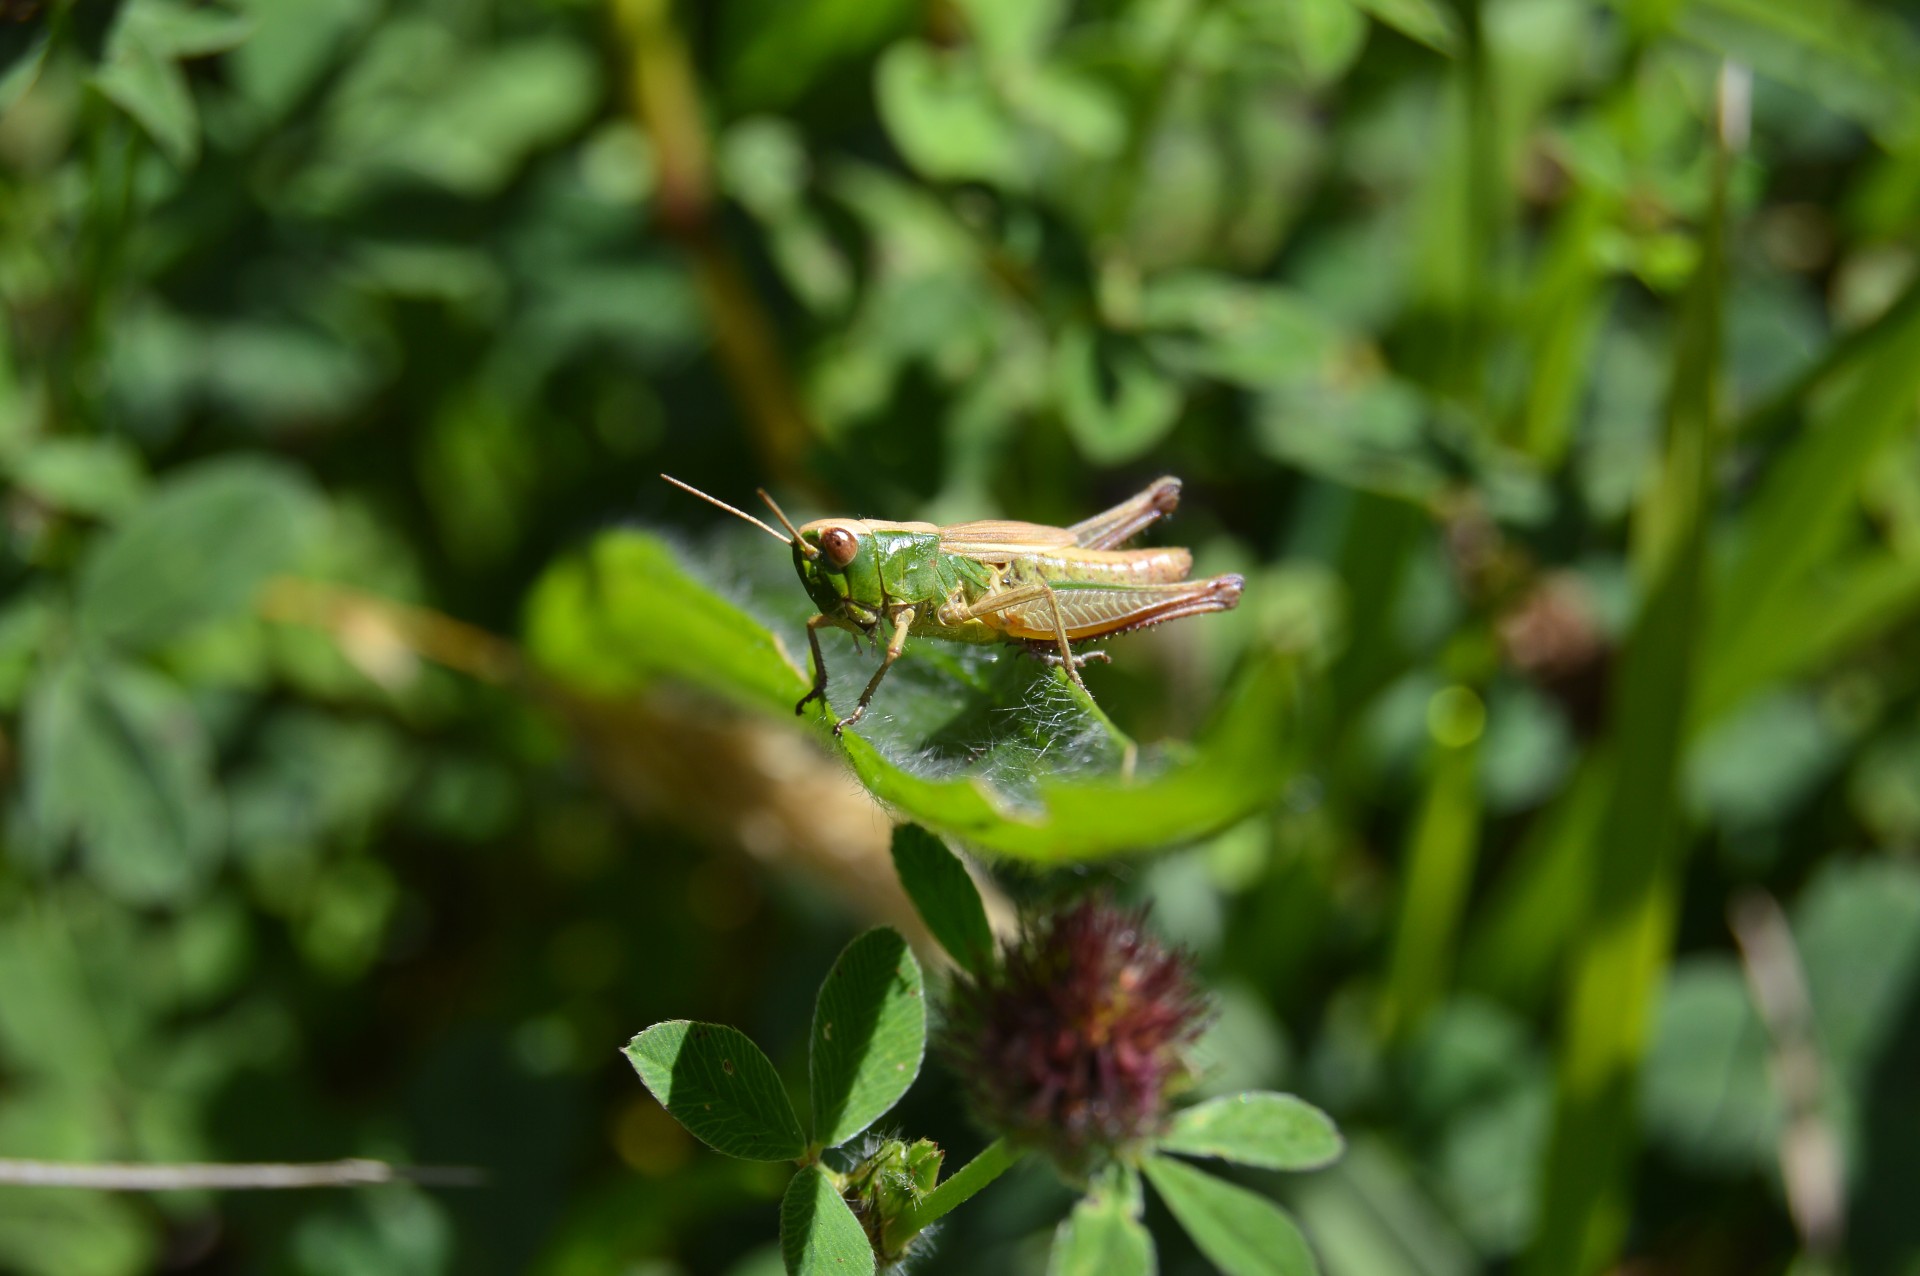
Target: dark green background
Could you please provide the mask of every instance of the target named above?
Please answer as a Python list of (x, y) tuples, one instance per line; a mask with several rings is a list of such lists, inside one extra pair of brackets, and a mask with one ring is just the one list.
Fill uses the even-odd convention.
[[(813, 989), (848, 936), (899, 914), (879, 815), (817, 732), (780, 712), (786, 676), (738, 605), (799, 652), (805, 603), (783, 550), (654, 479), (664, 469), (740, 504), (765, 484), (798, 516), (1076, 521), (1167, 472), (1188, 484), (1166, 542), (1249, 579), (1240, 610), (1117, 641), (1089, 685), (1164, 781), (1166, 818), (1208, 838), (1160, 855), (1023, 819), (1050, 784), (1112, 784), (1119, 751), (1030, 665), (917, 645), (875, 704), (869, 777), (982, 779), (1006, 799), (981, 838), (1076, 867), (987, 860), (1018, 900), (1109, 882), (1195, 952), (1221, 999), (1204, 1088), (1291, 1088), (1335, 1113), (1352, 1151), (1328, 1174), (1247, 1179), (1295, 1209), (1333, 1276), (1595, 1271), (1623, 1252), (1641, 1273), (1920, 1272), (1920, 664), (1920, 33), (1911, 7), (1787, 0), (579, 0), (9, 0), (0, 23), (0, 1157), (113, 1160), (377, 1158), (486, 1167), (490, 1187), (150, 1199), (0, 1188), (0, 1270), (42, 1276), (169, 1272), (578, 1274), (767, 1271), (782, 1174), (699, 1149), (649, 1099), (617, 1051), (644, 1024), (686, 1015), (740, 1025), (798, 1082)], [(956, 1213), (927, 1272), (1038, 1272), (1067, 1193), (1027, 1170)], [(1835, 1141), (1845, 1227), (1795, 1228), (1778, 1168), (1789, 1112)], [(979, 1145), (936, 1066), (896, 1116), (963, 1156)], [(834, 635), (827, 650), (843, 702), (874, 658)], [(1158, 1213), (1164, 1271), (1205, 1270)], [(1742, 953), (1788, 1013), (1757, 1013)], [(1815, 1079), (1795, 1092), (1772, 1060), (1782, 1045)]]

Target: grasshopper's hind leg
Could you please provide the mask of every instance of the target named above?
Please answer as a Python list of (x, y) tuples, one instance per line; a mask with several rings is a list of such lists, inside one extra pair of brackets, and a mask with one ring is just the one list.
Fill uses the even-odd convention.
[(862, 692), (853, 713), (835, 723), (833, 731), (838, 737), (845, 728), (855, 723), (864, 716), (879, 685), (903, 651), (915, 613), (914, 607), (900, 607), (891, 612), (889, 616), (893, 629), (880, 666)]
[(1077, 656), (1073, 650), (1068, 635), (1068, 628), (1056, 592), (1045, 579), (1041, 578), (1036, 582), (1043, 591), (1052, 619), (1059, 651), (1058, 659), (1072, 681), (1084, 694), (1087, 690), (1078, 670), (1086, 661), (1086, 657)]
[(1106, 664), (1111, 658), (1104, 652), (1075, 653), (1071, 647), (1065, 618), (1056, 593), (1048, 582), (1041, 578), (1037, 583), (1044, 592), (1052, 617), (1059, 654), (1043, 653), (1043, 658), (1064, 668), (1074, 686), (1083, 698), (1084, 707), (1103, 724), (1109, 733), (1122, 747), (1121, 775), (1130, 782), (1135, 773), (1139, 748), (1131, 737), (1119, 729), (1098, 705), (1079, 674), (1079, 668), (1093, 659)]
[(813, 667), (813, 683), (809, 692), (798, 701), (795, 707), (795, 715), (802, 714), (809, 703), (816, 699), (826, 704), (827, 677), (822, 650), (818, 635), (820, 629), (834, 623), (823, 613), (811, 617), (807, 622), (807, 636), (811, 652)]
[(1037, 644), (1029, 644), (1022, 647), (1026, 653), (1052, 667), (1070, 666), (1075, 669), (1084, 668), (1088, 663), (1111, 664), (1111, 656), (1103, 650), (1075, 652), (1070, 661), (1056, 650)]

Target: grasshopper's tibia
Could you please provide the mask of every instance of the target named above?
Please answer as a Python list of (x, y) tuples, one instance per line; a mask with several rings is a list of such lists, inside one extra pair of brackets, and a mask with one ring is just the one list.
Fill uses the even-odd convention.
[(836, 722), (832, 732), (837, 736), (864, 716), (878, 687), (904, 649), (916, 609), (909, 606), (895, 609), (889, 614), (893, 629), (880, 665), (863, 690), (852, 713), (847, 717)]
[[(1066, 662), (1058, 651), (1042, 645), (1022, 643), (1020, 650), (1052, 667), (1062, 667)], [(1076, 669), (1085, 667), (1088, 663), (1111, 664), (1111, 655), (1103, 650), (1076, 652), (1072, 655), (1071, 666)]]
[(795, 707), (796, 716), (802, 713), (810, 702), (816, 699), (826, 703), (827, 676), (824, 665), (824, 659), (818, 636), (819, 629), (832, 624), (832, 620), (824, 614), (816, 614), (807, 621), (807, 635), (812, 657), (813, 671), (813, 683), (809, 692), (798, 701)]

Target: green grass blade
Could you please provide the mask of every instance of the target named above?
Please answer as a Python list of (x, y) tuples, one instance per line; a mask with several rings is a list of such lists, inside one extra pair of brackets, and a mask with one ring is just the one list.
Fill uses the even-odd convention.
[(1506, 874), (1499, 879), (1474, 924), (1462, 954), (1460, 982), (1467, 987), (1490, 992), (1514, 1004), (1533, 1007), (1543, 1002), (1561, 970), (1560, 957), (1585, 916), (1590, 897), (1592, 854), (1613, 788), (1610, 758), (1601, 745), (1583, 759), (1572, 780), (1547, 809), (1535, 817)]
[(1913, 419), (1915, 396), (1920, 393), (1920, 307), (1883, 330), (1850, 372), (1847, 383), (1813, 419), (1803, 435), (1772, 462), (1763, 489), (1739, 518), (1736, 558), (1715, 598), (1709, 645), (1715, 659), (1737, 658), (1743, 646), (1772, 644), (1776, 632), (1758, 624), (1781, 596), (1801, 585), (1813, 569), (1832, 554), (1869, 466)]
[(1755, 621), (1756, 637), (1715, 652), (1702, 673), (1702, 685), (1694, 716), (1695, 730), (1704, 728), (1753, 693), (1770, 684), (1815, 671), (1920, 612), (1920, 561), (1875, 553), (1847, 563), (1783, 594)]
[(1466, 741), (1436, 740), (1425, 795), (1413, 822), (1399, 918), (1380, 1015), (1384, 1037), (1404, 1037), (1442, 995), (1453, 967), (1457, 937), (1474, 871), (1481, 828), (1481, 804), (1478, 767), (1480, 730), (1476, 723)]
[(1513, 440), (1545, 470), (1558, 466), (1568, 450), (1579, 404), (1589, 385), (1593, 349), (1613, 296), (1594, 246), (1605, 230), (1611, 209), (1608, 202), (1595, 192), (1582, 190), (1559, 216), (1523, 330), (1530, 374)]
[(1702, 595), (1705, 546), (1710, 513), (1723, 305), (1723, 250), (1726, 162), (1723, 156), (1698, 266), (1683, 309), (1669, 408), (1666, 454), (1660, 479), (1639, 513), (1632, 550), (1644, 592), (1643, 607), (1622, 653), (1610, 716), (1614, 782), (1597, 838), (1584, 847), (1594, 897), (1586, 926), (1572, 957), (1566, 1014), (1558, 1060), (1558, 1091), (1539, 1228), (1526, 1270), (1537, 1276), (1584, 1276), (1610, 1264), (1625, 1233), (1625, 1178), (1635, 1149), (1634, 1083), (1650, 1034), (1653, 1005), (1667, 967), (1685, 841), (1678, 782)]

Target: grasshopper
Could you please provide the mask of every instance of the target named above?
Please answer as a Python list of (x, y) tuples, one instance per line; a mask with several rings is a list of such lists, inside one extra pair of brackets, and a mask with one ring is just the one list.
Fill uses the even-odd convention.
[(1183, 617), (1233, 609), (1243, 592), (1244, 580), (1238, 573), (1188, 581), (1192, 557), (1186, 548), (1118, 548), (1178, 505), (1180, 482), (1168, 476), (1101, 514), (1065, 528), (1018, 521), (986, 520), (946, 525), (827, 517), (796, 527), (763, 488), (757, 492), (789, 534), (663, 473), (665, 481), (753, 524), (790, 546), (796, 571), (819, 612), (806, 623), (813, 664), (813, 686), (794, 708), (798, 715), (816, 698), (826, 703), (827, 675), (819, 638), (820, 629), (834, 626), (875, 640), (882, 624), (890, 627), (881, 665), (863, 689), (854, 711), (834, 724), (835, 736), (864, 717), (876, 691), (912, 635), (972, 643), (1013, 643), (1059, 665), (1084, 694), (1079, 668), (1089, 660), (1108, 661), (1105, 652), (1075, 652), (1073, 643), (1105, 638)]

